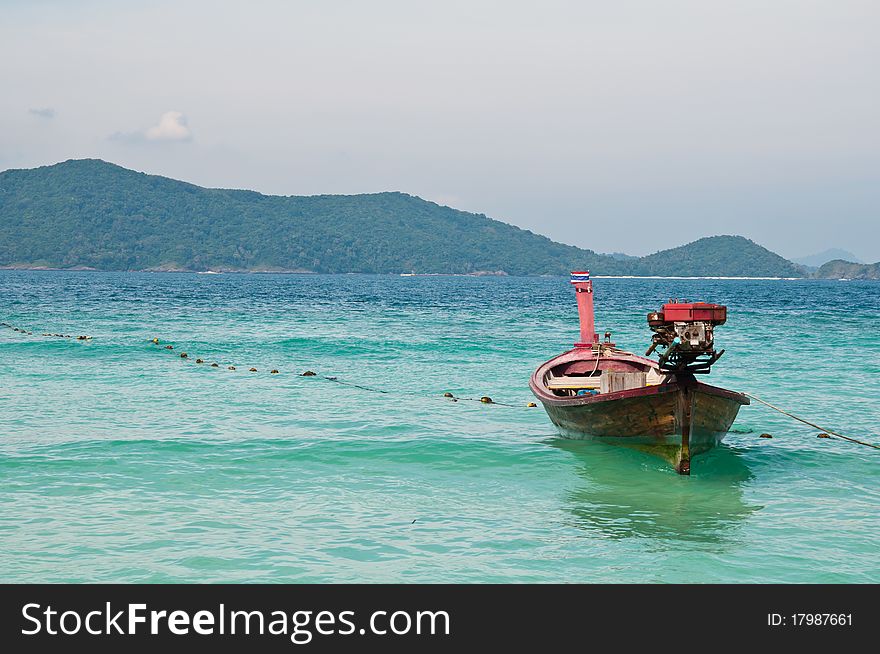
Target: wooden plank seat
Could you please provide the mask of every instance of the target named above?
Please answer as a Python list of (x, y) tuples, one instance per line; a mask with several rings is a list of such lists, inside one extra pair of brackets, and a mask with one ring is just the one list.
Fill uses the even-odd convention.
[(551, 390), (571, 390), (594, 389), (599, 389), (601, 385), (601, 377), (597, 375), (596, 377), (580, 376), (562, 376), (550, 378), (547, 382), (547, 387)]

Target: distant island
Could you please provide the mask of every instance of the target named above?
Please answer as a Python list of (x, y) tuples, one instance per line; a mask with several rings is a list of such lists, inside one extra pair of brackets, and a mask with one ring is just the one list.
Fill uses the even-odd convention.
[(855, 262), (840, 260), (835, 260), (823, 264), (813, 275), (818, 278), (839, 279), (880, 280), (880, 262), (871, 264), (855, 263)]
[(511, 275), (567, 274), (572, 269), (588, 269), (598, 275), (767, 277), (805, 277), (806, 269), (740, 236), (714, 236), (642, 257), (602, 254), (553, 241), (546, 237), (481, 215), (457, 210), (399, 192), (356, 195), (271, 196), (245, 190), (208, 189), (177, 180), (136, 172), (102, 160), (72, 160), (41, 168), (0, 172), (0, 267), (80, 269), (131, 271), (234, 271), (251, 272), (504, 274)]

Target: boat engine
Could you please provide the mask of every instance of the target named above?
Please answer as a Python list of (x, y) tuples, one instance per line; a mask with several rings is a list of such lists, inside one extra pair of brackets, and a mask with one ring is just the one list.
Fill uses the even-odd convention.
[(648, 325), (653, 332), (652, 343), (645, 356), (650, 356), (658, 347), (664, 350), (659, 356), (659, 366), (663, 371), (676, 373), (709, 374), (711, 365), (723, 354), (724, 350), (716, 351), (714, 347), (714, 327), (726, 323), (727, 311), (726, 306), (701, 302), (692, 303), (677, 300), (664, 304), (661, 311), (649, 313), (647, 317)]

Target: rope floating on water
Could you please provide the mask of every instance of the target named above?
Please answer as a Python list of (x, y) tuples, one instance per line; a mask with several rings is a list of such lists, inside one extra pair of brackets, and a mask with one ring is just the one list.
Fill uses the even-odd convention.
[[(436, 395), (413, 391), (397, 390), (393, 391), (342, 380), (335, 376), (322, 376), (321, 379), (364, 391), (382, 394), (394, 394), (437, 399)], [(442, 396), (453, 401), (469, 401), (514, 408), (520, 407), (517, 405), (495, 401), (490, 396), (472, 397), (457, 397), (447, 391)], [(163, 345), (158, 338), (153, 338), (148, 341), (151, 345), (162, 347), (167, 350), (173, 350), (174, 346), (170, 344)], [(304, 377), (319, 377), (313, 370), (307, 370), (297, 375)], [(181, 352), (178, 356), (182, 359), (186, 360), (191, 358), (187, 352)], [(273, 375), (280, 374), (278, 368), (272, 368), (269, 373)], [(537, 406), (534, 402), (527, 402), (525, 408), (533, 408)], [(206, 362), (201, 358), (197, 358), (194, 363), (201, 364)], [(236, 371), (235, 365), (228, 365), (227, 370)], [(248, 372), (258, 372), (257, 367), (250, 367)], [(209, 367), (219, 367), (218, 363), (212, 363)]]
[[(816, 429), (820, 430), (819, 438), (829, 438), (829, 434), (837, 438), (874, 449), (880, 449), (880, 445), (860, 440), (820, 426), (772, 404), (750, 393), (744, 392), (746, 396), (786, 416)], [(445, 392), (442, 396), (455, 402), (460, 401), (469, 401), (514, 408), (518, 405), (494, 401), (490, 396), (482, 396), (478, 398), (455, 396), (449, 392)], [(384, 394), (392, 394), (389, 390), (372, 387), (341, 380), (337, 377), (321, 376), (325, 380), (369, 392)], [(1, 322), (0, 327), (5, 327), (22, 334), (33, 335), (32, 331), (18, 327), (6, 322)], [(437, 397), (432, 395), (410, 391), (395, 391), (399, 394), (422, 397)], [(40, 336), (72, 339), (70, 335), (51, 333), (41, 333)], [(79, 341), (86, 341), (91, 340), (92, 336), (80, 335), (75, 338)], [(307, 370), (299, 376), (318, 376), (314, 371)], [(160, 346), (159, 338), (154, 338), (149, 341), (152, 345)], [(165, 344), (163, 349), (174, 350), (173, 344)], [(537, 407), (534, 402), (529, 402), (524, 405), (528, 408)], [(188, 359), (187, 352), (182, 352), (179, 356), (183, 359)], [(280, 374), (278, 369), (272, 368), (269, 374)], [(236, 371), (235, 365), (228, 365), (227, 370)], [(204, 359), (198, 358), (194, 361), (198, 364), (204, 363)], [(773, 438), (768, 434), (761, 434), (761, 438)], [(219, 368), (219, 364), (213, 362), (210, 367)], [(251, 367), (249, 372), (257, 372), (257, 368)]]
[(743, 394), (752, 399), (780, 413), (819, 430), (823, 433), (818, 436), (821, 438), (828, 438), (829, 433), (841, 439), (872, 448), (876, 449), (880, 449), (880, 445), (870, 443), (846, 436), (831, 430), (823, 428), (816, 424), (797, 416), (778, 407), (752, 394), (743, 392)]
[[(411, 391), (393, 391), (363, 385), (341, 380), (336, 377), (321, 376), (326, 380), (369, 392), (385, 394), (397, 394), (424, 397), (435, 398), (438, 396)], [(457, 397), (447, 392), (442, 396), (455, 402), (460, 401), (468, 401), (514, 408), (518, 407), (518, 405), (495, 401), (490, 396), (472, 397)], [(167, 343), (162, 344), (157, 336), (148, 340), (151, 345), (170, 351), (174, 351), (174, 345)], [(25, 335), (34, 335), (32, 331), (3, 322), (0, 325)], [(51, 333), (42, 333), (41, 336), (74, 339), (71, 335)], [(314, 372), (308, 369), (298, 375), (305, 377), (319, 376)], [(89, 341), (93, 337), (85, 335), (79, 335), (74, 340), (83, 341)], [(180, 352), (179, 358), (185, 360), (191, 360), (188, 352)], [(281, 374), (277, 368), (272, 368), (268, 374), (274, 375)], [(195, 358), (194, 363), (199, 364), (207, 363), (203, 358)], [(535, 402), (527, 402), (525, 408), (536, 408)], [(227, 365), (226, 369), (233, 372), (238, 368), (233, 365)], [(248, 372), (258, 372), (257, 367), (249, 367)], [(209, 365), (213, 368), (219, 368), (220, 364), (214, 362)]]
[[(820, 430), (819, 438), (829, 438), (828, 434), (844, 440), (875, 449), (880, 449), (880, 445), (870, 443), (853, 438), (825, 428), (782, 409), (750, 393), (742, 393), (752, 399), (782, 414)], [(454, 401), (469, 401), (495, 405), (517, 409), (518, 405), (494, 401), (490, 396), (482, 396), (478, 398), (455, 396), (449, 392), (445, 392), (442, 397)], [(335, 376), (320, 376), (324, 380), (369, 392), (381, 394), (392, 394), (391, 390), (373, 387), (342, 380)], [(422, 397), (435, 397), (437, 396), (411, 391), (394, 391), (395, 394)], [(299, 376), (318, 376), (312, 370), (307, 370)], [(537, 406), (534, 402), (527, 402), (525, 408), (533, 408)], [(761, 438), (773, 438), (768, 434), (762, 434)], [(272, 369), (270, 374), (278, 374), (278, 369)], [(158, 345), (158, 339), (152, 339), (151, 343)], [(228, 370), (235, 370), (235, 366), (228, 366)], [(250, 368), (250, 372), (257, 372), (257, 368)], [(182, 352), (181, 357), (186, 358), (187, 354)], [(202, 359), (198, 359), (196, 363), (201, 363)], [(211, 365), (216, 367), (216, 363)]]
[[(880, 445), (870, 443), (829, 430), (778, 407), (750, 393), (742, 393), (748, 397), (780, 413), (820, 431), (819, 438), (829, 438), (829, 434), (844, 440), (875, 449), (880, 449)], [(490, 396), (472, 397), (457, 397), (447, 391), (442, 396), (455, 402), (460, 401), (469, 401), (514, 408), (518, 405), (495, 401)], [(382, 394), (391, 394), (392, 391), (341, 380), (337, 377), (321, 376), (325, 380), (366, 391)], [(5, 327), (22, 334), (33, 335), (32, 331), (2, 322), (0, 327)], [(423, 393), (403, 391), (395, 391), (399, 394), (422, 397), (437, 397), (432, 395), (428, 396)], [(42, 333), (41, 336), (71, 339), (71, 335), (66, 335), (54, 333)], [(91, 340), (92, 336), (80, 335), (75, 338), (79, 341), (86, 341)], [(307, 370), (299, 376), (318, 376), (313, 371)], [(160, 342), (158, 338), (153, 338), (149, 341), (152, 345), (159, 346)], [(529, 402), (524, 405), (528, 408), (537, 407), (534, 402)], [(164, 349), (173, 351), (174, 347), (170, 344), (165, 344)], [(183, 352), (178, 356), (183, 359), (188, 359), (188, 353)], [(269, 374), (280, 374), (278, 369), (272, 368)], [(235, 365), (228, 365), (227, 370), (236, 371)], [(204, 359), (196, 358), (195, 363), (200, 364), (204, 363)], [(257, 367), (250, 367), (249, 372), (257, 372)], [(219, 364), (213, 362), (210, 367), (219, 368)], [(761, 438), (773, 438), (768, 434), (762, 434)]]
[[(393, 391), (342, 380), (335, 376), (322, 376), (321, 379), (349, 387), (373, 393), (405, 395), (424, 398), (437, 398), (437, 396), (413, 391)], [(514, 408), (518, 408), (518, 405), (495, 401), (490, 396), (472, 397), (457, 397), (448, 392), (442, 396), (455, 402), (460, 400), (476, 402)], [(298, 376), (313, 377), (320, 376), (311, 370), (306, 370)], [(149, 341), (152, 345), (160, 346), (161, 344), (158, 338), (154, 338)], [(527, 402), (524, 407), (531, 408), (537, 407), (535, 402)], [(183, 352), (178, 356), (183, 359), (189, 359), (189, 353)], [(277, 368), (270, 369), (270, 374), (281, 374)], [(249, 372), (258, 372), (256, 367), (250, 367)], [(204, 359), (198, 358), (195, 363), (204, 363)], [(231, 365), (226, 368), (232, 371), (237, 369)], [(164, 349), (173, 349), (172, 345), (165, 345)], [(210, 367), (218, 367), (217, 363), (212, 363)]]

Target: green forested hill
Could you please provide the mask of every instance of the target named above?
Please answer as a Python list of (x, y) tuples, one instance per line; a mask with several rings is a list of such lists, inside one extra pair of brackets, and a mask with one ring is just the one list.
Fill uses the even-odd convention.
[(686, 276), (782, 277), (803, 277), (804, 273), (801, 267), (741, 236), (729, 236), (725, 235), (702, 238), (696, 242), (643, 257), (633, 263), (638, 275)]
[(349, 196), (272, 197), (249, 191), (208, 189), (161, 177), (142, 174), (97, 160), (77, 160), (33, 170), (13, 170), (0, 173), (0, 265), (33, 264), (55, 267), (81, 266), (117, 270), (166, 269), (306, 270), (320, 272), (445, 272), (504, 271), (510, 274), (567, 273), (571, 267), (595, 266), (606, 259), (592, 252), (552, 242), (545, 237), (482, 216), (447, 208), (399, 192)]
[(547, 238), (477, 214), (459, 211), (398, 192), (345, 196), (269, 196), (242, 190), (208, 189), (170, 179), (136, 172), (99, 160), (74, 160), (35, 169), (0, 171), (0, 266), (68, 268), (81, 267), (109, 270), (296, 270), (320, 272), (443, 273), (504, 272), (508, 274), (564, 274), (573, 269), (589, 269), (597, 274), (797, 276), (795, 265), (741, 237), (714, 237), (644, 258), (624, 260), (551, 241)]

